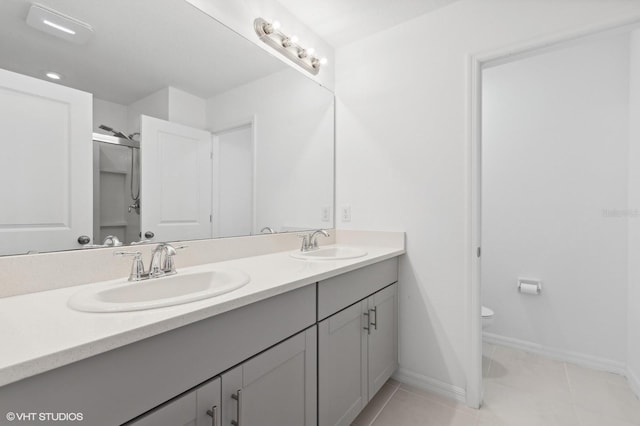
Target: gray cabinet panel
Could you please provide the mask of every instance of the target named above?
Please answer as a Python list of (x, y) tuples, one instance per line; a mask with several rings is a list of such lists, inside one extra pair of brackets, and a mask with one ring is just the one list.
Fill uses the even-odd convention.
[(240, 426), (311, 426), (316, 424), (316, 328), (314, 327), (289, 339), (222, 375), (222, 391), (223, 425), (230, 425), (232, 421), (238, 422)]
[(363, 330), (365, 323), (363, 319), (366, 308), (366, 301), (362, 301), (326, 319), (318, 324), (319, 344), (318, 351), (319, 367), (319, 393), (318, 398), (319, 426), (349, 425), (367, 403), (366, 370), (366, 343), (367, 335)]
[(397, 343), (397, 284), (393, 284), (375, 293), (369, 297), (329, 317), (318, 324), (319, 345), (318, 350), (319, 387), (318, 404), (320, 426), (349, 425), (398, 367)]
[(207, 410), (217, 414), (217, 421), (216, 425), (220, 425), (220, 410), (215, 407), (220, 407), (220, 378), (217, 378), (204, 385), (162, 406), (141, 418), (132, 422), (128, 423), (128, 426), (212, 426), (212, 417), (207, 414)]
[(367, 297), (377, 291), (392, 283), (397, 281), (398, 273), (398, 263), (397, 258), (392, 258), (345, 274), (322, 281), (318, 283), (318, 320), (322, 320), (344, 308), (354, 303)]
[(0, 388), (0, 412), (32, 412), (36, 406), (41, 412), (82, 412), (86, 423), (93, 426), (121, 424), (163, 403), (244, 360), (315, 323), (315, 285), (305, 287), (240, 308), (47, 372)]
[(369, 298), (369, 311), (371, 318), (372, 328), (368, 344), (368, 356), (369, 400), (375, 395), (398, 367), (398, 357), (397, 353), (398, 345), (397, 306), (397, 283), (376, 293)]

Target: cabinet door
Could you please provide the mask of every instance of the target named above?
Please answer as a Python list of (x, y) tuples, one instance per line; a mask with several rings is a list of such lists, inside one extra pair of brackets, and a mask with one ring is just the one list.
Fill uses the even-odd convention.
[(319, 361), (319, 426), (349, 425), (367, 403), (366, 364), (367, 333), (363, 328), (367, 323), (364, 314), (367, 308), (366, 301), (361, 301), (339, 312), (319, 323), (318, 327), (319, 339), (319, 349), (318, 353)]
[(382, 386), (391, 376), (398, 366), (397, 301), (397, 284), (394, 284), (376, 293), (369, 298), (369, 313), (371, 332), (369, 336), (368, 349), (368, 394), (370, 399), (379, 391)]
[[(129, 426), (201, 426), (220, 425), (220, 378), (216, 378), (195, 390), (184, 395), (162, 406), (143, 417), (130, 423)], [(213, 418), (215, 414), (215, 423)]]
[(314, 327), (279, 344), (222, 375), (222, 397), (223, 425), (252, 426), (311, 426), (316, 424), (316, 400), (317, 396), (316, 385), (317, 381), (316, 366), (316, 331)]

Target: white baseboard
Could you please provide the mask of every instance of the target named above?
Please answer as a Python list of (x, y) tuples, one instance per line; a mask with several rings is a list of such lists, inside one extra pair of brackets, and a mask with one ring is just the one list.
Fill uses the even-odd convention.
[(628, 369), (626, 374), (627, 380), (632, 390), (639, 399), (640, 399), (640, 377), (639, 377), (630, 369)]
[(584, 354), (545, 346), (531, 342), (486, 332), (483, 332), (483, 341), (487, 343), (495, 344), (522, 350), (527, 352), (539, 354), (554, 359), (594, 369), (613, 373), (625, 376), (629, 374), (625, 363), (617, 361)]
[(392, 378), (400, 382), (458, 401), (464, 403), (466, 402), (466, 393), (465, 389), (453, 385), (424, 375), (407, 370), (403, 368), (399, 368), (394, 374)]

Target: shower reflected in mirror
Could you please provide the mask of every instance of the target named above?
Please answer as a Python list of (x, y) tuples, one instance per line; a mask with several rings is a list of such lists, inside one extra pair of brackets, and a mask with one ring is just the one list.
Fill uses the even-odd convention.
[(138, 134), (127, 135), (106, 125), (100, 125), (99, 129), (112, 133), (113, 136), (93, 133), (93, 154), (94, 174), (93, 203), (94, 245), (100, 245), (111, 246), (115, 240), (127, 244), (140, 240), (140, 209), (141, 205), (140, 192), (140, 144), (137, 139)]

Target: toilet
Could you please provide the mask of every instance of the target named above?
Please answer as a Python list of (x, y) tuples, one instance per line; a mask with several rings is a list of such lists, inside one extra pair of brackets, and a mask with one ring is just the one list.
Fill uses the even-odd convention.
[(485, 329), (490, 326), (493, 322), (494, 318), (494, 311), (491, 309), (484, 306), (482, 306), (481, 309), (482, 324), (482, 328)]

